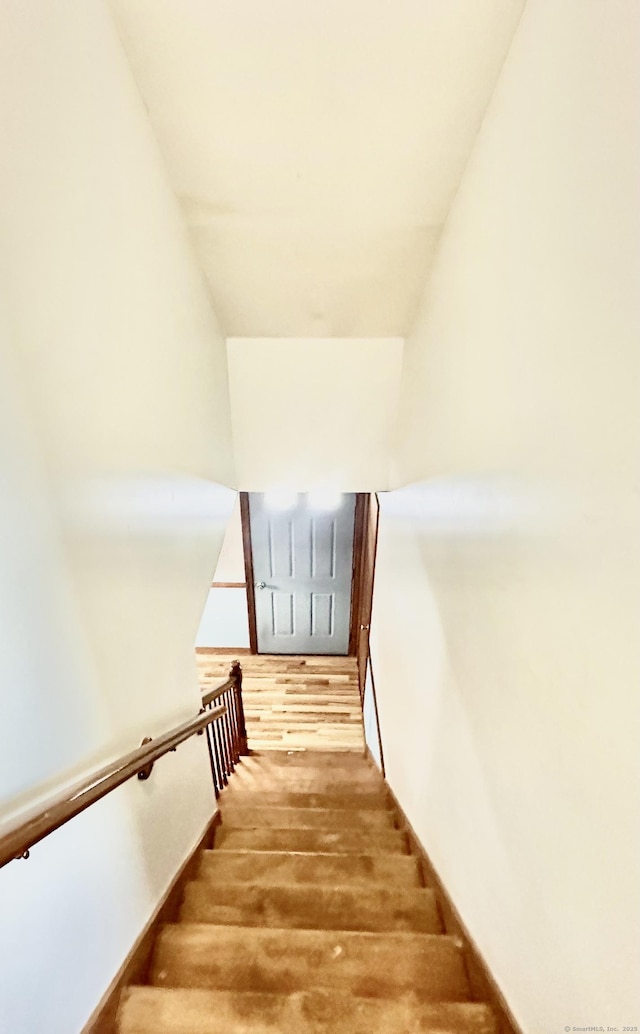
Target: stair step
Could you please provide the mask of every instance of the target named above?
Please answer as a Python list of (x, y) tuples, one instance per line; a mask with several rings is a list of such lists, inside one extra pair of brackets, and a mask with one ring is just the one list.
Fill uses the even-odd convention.
[(325, 692), (329, 695), (340, 693), (348, 694), (350, 698), (355, 696), (359, 701), (358, 678), (352, 678), (348, 675), (332, 673), (306, 673), (302, 672), (279, 678), (261, 676), (243, 679), (243, 694), (254, 695), (281, 693), (289, 695), (291, 693), (316, 693), (321, 694)]
[(243, 688), (245, 683), (255, 686), (266, 685), (278, 685), (292, 683), (299, 683), (316, 682), (342, 685), (349, 684), (358, 687), (357, 672), (350, 670), (341, 670), (336, 667), (325, 666), (312, 669), (307, 666), (303, 666), (286, 672), (266, 671), (253, 671), (244, 675)]
[[(319, 773), (328, 774), (338, 770), (341, 779), (359, 779), (376, 778), (380, 781), (379, 773), (367, 760), (348, 751), (341, 753), (331, 752), (330, 760), (322, 761), (322, 751), (309, 751), (303, 755), (307, 760), (292, 761), (291, 756), (285, 751), (270, 750), (260, 754), (255, 754), (244, 757), (239, 770), (246, 772), (255, 772), (285, 779), (296, 778), (304, 778), (308, 775), (315, 776)], [(274, 755), (282, 754), (282, 761), (274, 760)], [(308, 757), (313, 754), (320, 757)]]
[(223, 851), (311, 852), (321, 854), (371, 854), (384, 853), (404, 855), (409, 853), (406, 835), (398, 830), (367, 831), (344, 829), (332, 830), (300, 828), (234, 829), (222, 825), (216, 830), (214, 847)]
[[(254, 719), (251, 734), (259, 739), (268, 739), (263, 734), (267, 732), (290, 735), (294, 732), (309, 737), (308, 746), (323, 745), (323, 729), (320, 723), (331, 724), (331, 738), (339, 734), (350, 739), (350, 746), (354, 749), (361, 745), (356, 734), (362, 730), (361, 712), (356, 714), (355, 707), (351, 713), (318, 708), (308, 712), (294, 708), (277, 711), (272, 706), (270, 715), (265, 717), (263, 708), (250, 708), (245, 711), (245, 717)], [(281, 741), (285, 747), (287, 741)], [(351, 752), (345, 752), (346, 757)]]
[(262, 765), (266, 764), (279, 765), (285, 767), (308, 766), (317, 768), (336, 763), (342, 767), (371, 769), (370, 764), (361, 752), (341, 752), (317, 750), (303, 750), (277, 750), (253, 752), (247, 757), (243, 759), (243, 763), (257, 762)]
[(230, 785), (223, 792), (220, 799), (223, 813), (228, 806), (249, 807), (331, 809), (357, 811), (367, 810), (392, 812), (391, 800), (383, 788), (369, 792), (364, 792), (355, 794), (330, 792), (326, 793), (289, 791), (285, 789), (279, 790), (263, 790), (239, 787), (235, 775)]
[(243, 763), (237, 767), (234, 777), (238, 789), (243, 788), (254, 790), (286, 790), (290, 792), (321, 793), (328, 792), (346, 794), (365, 792), (371, 793), (382, 788), (383, 784), (380, 774), (371, 768), (363, 771), (341, 768), (336, 765), (326, 769), (303, 766), (294, 771), (285, 766), (268, 765), (263, 767), (247, 766)]
[(228, 803), (225, 798), (222, 809), (222, 820), (223, 828), (255, 828), (262, 829), (275, 828), (282, 829), (286, 828), (343, 829), (380, 831), (393, 829), (395, 819), (392, 812), (385, 810), (367, 810), (291, 807), (249, 807), (234, 803)]
[(423, 1000), (462, 1001), (469, 999), (469, 989), (461, 953), (451, 937), (441, 934), (386, 933), (382, 935), (372, 933), (316, 930), (251, 928), (205, 924), (180, 923), (164, 926), (157, 939), (151, 969), (151, 982), (159, 986), (200, 987), (212, 989), (279, 993), (316, 988), (332, 989), (366, 997), (387, 998), (413, 991)]
[(272, 748), (280, 746), (288, 746), (291, 742), (304, 741), (306, 746), (311, 746), (315, 743), (321, 743), (327, 739), (332, 739), (334, 748), (338, 742), (343, 743), (345, 750), (350, 750), (364, 744), (364, 734), (361, 726), (356, 729), (348, 727), (344, 731), (337, 725), (327, 726), (327, 732), (323, 733), (318, 730), (307, 731), (300, 728), (290, 729), (287, 724), (283, 724), (270, 730), (261, 730), (257, 733), (254, 727), (248, 733), (249, 743), (252, 748)]
[(393, 1001), (358, 998), (333, 991), (303, 991), (282, 995), (251, 992), (239, 993), (193, 989), (169, 989), (153, 987), (131, 987), (124, 992), (119, 1013), (118, 1034), (254, 1034), (356, 1034), (492, 1034), (497, 1034), (497, 1027), (489, 1007), (478, 1003), (423, 1003), (411, 996), (403, 996)]
[(318, 729), (310, 729), (299, 726), (291, 727), (289, 722), (283, 722), (266, 729), (253, 727), (248, 732), (249, 743), (251, 748), (275, 748), (279, 746), (286, 747), (293, 742), (304, 742), (306, 746), (321, 744), (327, 740), (331, 740), (334, 746), (340, 742), (347, 751), (364, 745), (364, 736), (361, 723), (357, 727), (349, 726), (341, 726), (335, 723), (328, 724), (326, 730)]
[(293, 884), (267, 886), (243, 883), (194, 880), (187, 884), (180, 916), (181, 920), (219, 924), (281, 928), (340, 930), (356, 930), (373, 932), (394, 931), (440, 933), (441, 927), (434, 892), (429, 889), (400, 890), (381, 886), (347, 887)]
[[(305, 693), (298, 696), (284, 696), (272, 698), (268, 704), (269, 712), (269, 718), (273, 721), (280, 720), (288, 714), (295, 714), (297, 722), (299, 717), (312, 716), (313, 721), (319, 716), (331, 716), (332, 721), (341, 719), (361, 721), (362, 709), (360, 705), (360, 699), (356, 693), (352, 698), (345, 697), (341, 699), (335, 696), (330, 700), (319, 697), (311, 698)], [(266, 701), (254, 694), (253, 698), (244, 698), (244, 709), (245, 717), (255, 718), (261, 721), (266, 717)]]
[(205, 850), (201, 855), (200, 878), (237, 882), (246, 882), (264, 885), (294, 883), (310, 883), (348, 886), (378, 884), (397, 887), (423, 887), (418, 859), (410, 855), (380, 854), (373, 855), (300, 853)]

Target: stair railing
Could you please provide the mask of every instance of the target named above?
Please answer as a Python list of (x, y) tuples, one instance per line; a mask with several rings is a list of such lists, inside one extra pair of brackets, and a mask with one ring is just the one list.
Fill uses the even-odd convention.
[(203, 694), (201, 713), (205, 713), (215, 704), (222, 705), (225, 711), (222, 721), (207, 726), (207, 736), (212, 774), (217, 799), (242, 756), (248, 754), (247, 737), (242, 696), (242, 670), (239, 662), (235, 661), (232, 665), (229, 678), (225, 683)]
[(0, 868), (15, 859), (28, 858), (32, 847), (86, 809), (136, 775), (141, 780), (148, 779), (155, 762), (194, 735), (202, 735), (206, 728), (216, 797), (219, 793), (218, 774), (224, 786), (242, 754), (247, 753), (246, 734), (241, 694), (242, 674), (239, 663), (235, 661), (227, 681), (203, 696), (203, 706), (199, 714), (156, 738), (145, 737), (140, 747), (93, 771), (74, 784), (51, 795), (30, 811), (0, 826)]

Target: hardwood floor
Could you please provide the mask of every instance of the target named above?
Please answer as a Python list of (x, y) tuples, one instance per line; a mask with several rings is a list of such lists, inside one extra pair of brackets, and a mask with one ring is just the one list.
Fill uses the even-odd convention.
[(353, 657), (316, 657), (261, 655), (246, 655), (238, 656), (237, 652), (222, 653), (197, 650), (197, 661), (201, 687), (208, 690), (227, 675), (232, 661), (239, 658), (243, 671), (243, 696), (249, 745), (252, 750), (291, 750), (364, 751), (364, 740), (356, 661)]

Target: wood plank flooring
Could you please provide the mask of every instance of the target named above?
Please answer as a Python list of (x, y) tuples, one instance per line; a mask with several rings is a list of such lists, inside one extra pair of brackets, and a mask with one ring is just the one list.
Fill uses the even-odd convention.
[(237, 652), (221, 653), (198, 650), (196, 654), (201, 688), (209, 689), (227, 677), (232, 660), (239, 659), (243, 670), (243, 694), (249, 746), (253, 750), (287, 750), (364, 751), (364, 740), (356, 661), (353, 657), (329, 657), (258, 655), (238, 656)]

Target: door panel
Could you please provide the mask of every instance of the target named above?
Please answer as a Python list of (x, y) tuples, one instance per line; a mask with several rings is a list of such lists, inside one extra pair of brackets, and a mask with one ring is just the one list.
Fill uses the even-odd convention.
[(296, 506), (283, 512), (269, 510), (262, 493), (250, 493), (248, 497), (254, 584), (257, 648), (259, 653), (297, 653), (347, 655), (349, 642), (353, 557), (355, 494), (344, 494), (339, 509), (327, 512), (310, 509), (306, 494), (299, 494)]

